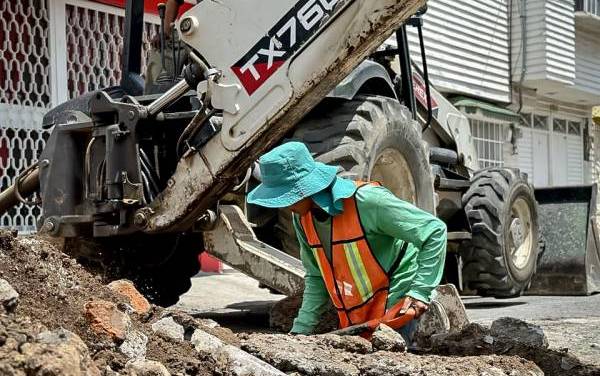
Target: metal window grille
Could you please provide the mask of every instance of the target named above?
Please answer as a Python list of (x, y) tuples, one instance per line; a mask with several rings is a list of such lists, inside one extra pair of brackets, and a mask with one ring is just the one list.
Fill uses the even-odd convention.
[(503, 150), (504, 143), (503, 130), (504, 123), (502, 123), (479, 119), (469, 118), (471, 130), (478, 156), (480, 168), (497, 167), (501, 167), (504, 165)]
[(520, 117), (519, 125), (522, 127), (532, 128), (532, 114), (524, 113), (522, 113)]
[(572, 135), (581, 136), (582, 133), (581, 122), (577, 122), (569, 121), (568, 124), (568, 134)]
[[(48, 0), (16, 0), (14, 1), (0, 1), (0, 78), (0, 189), (4, 189), (13, 184), (16, 177), (22, 171), (37, 160), (38, 155), (44, 147), (49, 132), (40, 130), (41, 119), (50, 105), (49, 49), (48, 42), (49, 25)], [(14, 227), (25, 234), (36, 230), (36, 220), (40, 214), (40, 208), (20, 205), (0, 217), (0, 227)]]
[(548, 116), (537, 115), (533, 115), (533, 125), (534, 129), (543, 130), (547, 130), (549, 129), (548, 122)]
[(556, 133), (567, 133), (567, 121), (563, 119), (554, 118), (553, 121), (553, 131)]
[[(13, 184), (16, 177), (26, 167), (36, 162), (50, 133), (40, 129), (42, 118), (50, 106), (53, 98), (59, 101), (75, 97), (86, 92), (115, 85), (121, 80), (120, 55), (123, 43), (123, 10), (82, 1), (76, 3), (70, 0), (65, 9), (65, 34), (67, 45), (67, 56), (51, 56), (48, 43), (50, 34), (62, 32), (52, 28), (49, 16), (51, 6), (57, 6), (52, 0), (0, 0), (0, 89), (0, 190)], [(21, 205), (0, 217), (0, 227), (13, 227), (24, 233), (34, 232), (40, 213), (40, 207), (26, 207)], [(52, 64), (66, 64), (68, 79), (68, 88), (53, 92), (50, 71)], [(148, 37), (158, 32), (157, 22), (146, 22), (143, 38), (144, 42), (143, 65), (150, 46)]]
[[(121, 53), (123, 46), (124, 18), (117, 8), (112, 12), (73, 5), (67, 5), (66, 10), (67, 56), (67, 66), (69, 98), (73, 98), (87, 92), (118, 85), (121, 78)], [(145, 66), (147, 53), (150, 48), (150, 37), (158, 32), (158, 25), (146, 21), (143, 36), (143, 47), (142, 66)]]
[(0, 47), (0, 103), (40, 107), (48, 107), (50, 100), (49, 70), (48, 28), (48, 17), (47, 4), (45, 0), (19, 0), (15, 1), (0, 1)]

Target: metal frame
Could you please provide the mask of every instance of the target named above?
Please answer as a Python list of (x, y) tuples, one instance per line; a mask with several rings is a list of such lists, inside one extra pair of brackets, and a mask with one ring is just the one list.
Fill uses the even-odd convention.
[(128, 94), (133, 95), (140, 95), (143, 93), (144, 83), (140, 76), (142, 71), (141, 68), (142, 34), (144, 25), (144, 4), (143, 0), (127, 0), (126, 4), (124, 34), (124, 44), (122, 56), (122, 74), (121, 85)]
[(423, 132), (427, 130), (431, 124), (433, 119), (432, 97), (426, 56), (422, 29), (423, 23), (422, 15), (426, 13), (426, 7), (420, 11), (397, 30), (395, 36), (396, 36), (397, 48), (395, 49), (379, 51), (372, 55), (376, 57), (381, 56), (397, 56), (399, 60), (401, 81), (401, 90), (397, 94), (401, 101), (410, 110), (414, 120), (418, 119), (418, 110), (415, 97), (413, 83), (413, 65), (410, 56), (410, 51), (406, 26), (411, 26), (416, 28), (419, 42), (421, 59), (423, 68), (422, 71), (415, 65), (414, 67), (424, 80), (427, 102), (425, 124), (423, 127)]

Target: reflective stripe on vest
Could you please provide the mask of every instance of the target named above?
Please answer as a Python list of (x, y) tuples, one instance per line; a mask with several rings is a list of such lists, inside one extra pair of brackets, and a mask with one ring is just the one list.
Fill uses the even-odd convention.
[[(340, 322), (342, 328), (377, 318), (381, 318), (385, 313), (389, 286), (389, 278), (369, 247), (361, 222), (354, 195), (344, 201), (343, 213), (333, 217), (331, 228), (331, 261), (327, 257), (314, 226), (314, 218), (310, 212), (300, 218), (301, 225), (317, 262), (332, 302), (338, 311)], [(376, 183), (357, 183), (359, 189), (366, 185)]]

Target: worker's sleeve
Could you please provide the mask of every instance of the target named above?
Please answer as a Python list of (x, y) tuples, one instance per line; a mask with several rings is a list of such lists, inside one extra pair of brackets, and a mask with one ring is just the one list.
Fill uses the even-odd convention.
[(385, 188), (376, 188), (381, 193), (377, 195), (377, 227), (382, 233), (407, 242), (417, 249), (417, 271), (406, 295), (427, 303), (430, 301), (432, 292), (439, 283), (442, 277), (445, 261), (447, 237), (446, 224), (433, 215), (409, 203), (399, 199)]
[(302, 305), (297, 317), (294, 322), (291, 332), (299, 334), (311, 334), (318, 324), (321, 317), (329, 307), (329, 297), (321, 273), (314, 255), (309, 246), (299, 223), (297, 216), (293, 215), (293, 224), (300, 246), (300, 253), (302, 262), (305, 269), (305, 285)]

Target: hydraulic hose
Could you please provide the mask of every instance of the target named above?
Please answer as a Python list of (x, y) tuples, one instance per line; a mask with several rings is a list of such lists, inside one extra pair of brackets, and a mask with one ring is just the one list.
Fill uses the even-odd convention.
[(22, 199), (30, 196), (38, 190), (40, 181), (39, 176), (39, 168), (35, 167), (25, 176), (17, 180), (14, 184), (4, 191), (0, 192), (0, 216), (16, 205), (20, 203)]

